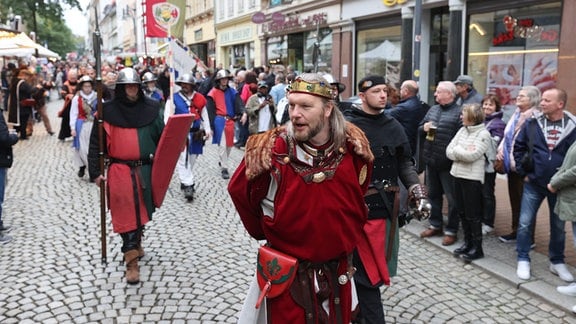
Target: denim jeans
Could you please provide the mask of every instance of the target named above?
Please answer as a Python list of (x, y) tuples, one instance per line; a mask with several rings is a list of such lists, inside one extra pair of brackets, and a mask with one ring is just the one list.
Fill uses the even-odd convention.
[(429, 199), (432, 207), (431, 211), (431, 215), (429, 219), (430, 226), (437, 229), (441, 229), (443, 224), (442, 205), (443, 207), (443, 193), (446, 197), (448, 206), (448, 222), (444, 232), (448, 235), (457, 235), (459, 224), (459, 217), (455, 199), (454, 196), (454, 177), (450, 174), (449, 170), (443, 170), (439, 171), (430, 167), (426, 167), (426, 182), (429, 192)]
[(531, 234), (534, 227), (538, 210), (545, 197), (547, 200), (550, 213), (549, 218), (550, 224), (549, 259), (552, 264), (564, 263), (565, 235), (565, 222), (559, 219), (558, 215), (553, 211), (556, 203), (556, 194), (553, 194), (543, 187), (528, 182), (524, 184), (524, 188), (521, 203), (520, 217), (517, 235), (517, 245), (518, 261), (530, 261), (529, 253), (531, 248), (532, 240)]
[(2, 207), (4, 200), (6, 183), (7, 177), (6, 178), (8, 168), (0, 168), (0, 227), (3, 226), (2, 217)]

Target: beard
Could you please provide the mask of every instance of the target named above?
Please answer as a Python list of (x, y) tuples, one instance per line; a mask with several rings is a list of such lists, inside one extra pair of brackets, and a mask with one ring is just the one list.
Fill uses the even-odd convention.
[(310, 125), (309, 123), (308, 127), (301, 131), (299, 131), (295, 130), (293, 125), (294, 123), (295, 122), (291, 122), (289, 126), (293, 136), (297, 141), (302, 142), (307, 142), (309, 141), (321, 132), (324, 127), (325, 123), (323, 119), (319, 119), (317, 124), (313, 125)]

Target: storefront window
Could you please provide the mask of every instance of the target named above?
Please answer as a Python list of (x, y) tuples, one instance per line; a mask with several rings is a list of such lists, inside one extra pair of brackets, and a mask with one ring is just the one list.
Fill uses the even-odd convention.
[(469, 17), (468, 74), (474, 77), (476, 87), (480, 93), (493, 93), (499, 96), (503, 104), (513, 108), (518, 90), (524, 85), (535, 85), (542, 91), (556, 86), (557, 79), (558, 49), (561, 15), (561, 3), (553, 3), (472, 15)]
[(286, 65), (287, 63), (288, 51), (287, 36), (283, 36), (273, 37), (269, 38), (267, 42), (267, 56), (269, 63), (274, 62), (274, 64), (279, 64)]
[(393, 27), (378, 28), (359, 31), (357, 35), (357, 51), (356, 55), (357, 59), (356, 76), (356, 80), (360, 80), (367, 75), (377, 75), (384, 76), (389, 83), (396, 85), (400, 83), (401, 42), (401, 26), (391, 26)]
[[(316, 30), (307, 32), (304, 33), (305, 42), (304, 55), (304, 71), (314, 71), (314, 63), (317, 59), (318, 72), (324, 72), (331, 73), (332, 47), (332, 30), (329, 28), (321, 28), (318, 33)], [(315, 46), (317, 46), (317, 50), (315, 53)]]

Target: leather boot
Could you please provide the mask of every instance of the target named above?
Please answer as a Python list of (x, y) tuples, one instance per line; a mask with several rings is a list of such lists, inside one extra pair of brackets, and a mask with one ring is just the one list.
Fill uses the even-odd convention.
[(456, 257), (460, 257), (463, 254), (468, 253), (472, 247), (472, 233), (469, 222), (463, 218), (462, 218), (461, 222), (462, 224), (464, 235), (464, 244), (460, 247), (454, 250), (452, 254)]
[(140, 259), (145, 256), (145, 252), (144, 252), (142, 244), (142, 240), (144, 228), (141, 228), (138, 233), (137, 243), (138, 245), (138, 258)]
[(482, 246), (482, 224), (480, 220), (475, 220), (470, 222), (470, 225), (472, 237), (472, 248), (466, 254), (462, 254), (462, 258), (466, 262), (470, 262), (484, 257)]
[(472, 248), (466, 253), (461, 255), (461, 258), (466, 262), (470, 262), (484, 257), (484, 255), (482, 247), (482, 240), (477, 240), (477, 239), (472, 241)]
[(126, 252), (125, 251), (124, 256), (126, 268), (126, 279), (128, 284), (134, 285), (139, 283), (139, 275), (138, 254), (138, 250), (130, 250)]

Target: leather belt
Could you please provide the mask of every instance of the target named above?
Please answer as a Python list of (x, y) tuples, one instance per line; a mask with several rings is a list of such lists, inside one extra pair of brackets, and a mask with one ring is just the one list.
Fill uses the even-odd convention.
[[(379, 194), (379, 192), (376, 188), (370, 187), (372, 188), (368, 188), (368, 189), (364, 195), (364, 196), (368, 196), (376, 194)], [(389, 192), (395, 192), (399, 191), (399, 187), (397, 186), (389, 186), (391, 187), (387, 187), (382, 191)]]

